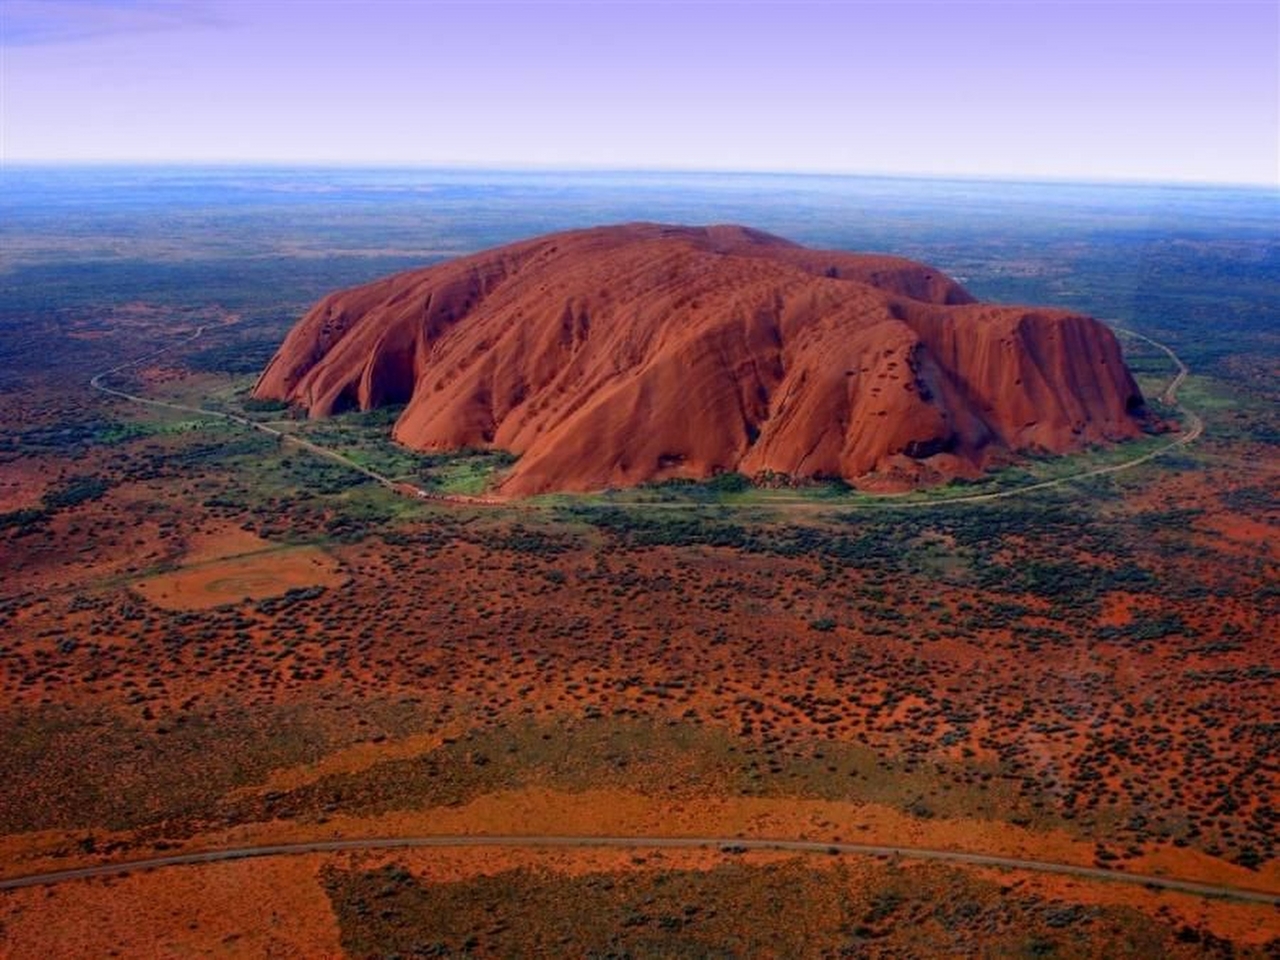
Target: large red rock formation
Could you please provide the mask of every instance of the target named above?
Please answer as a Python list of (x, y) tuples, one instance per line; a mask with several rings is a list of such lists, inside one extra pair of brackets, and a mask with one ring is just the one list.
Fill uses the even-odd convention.
[(318, 418), (346, 409), (405, 403), (393, 436), (420, 451), (492, 446), (521, 455), (502, 490), (515, 495), (624, 486), (666, 477), (706, 477), (721, 471), (860, 479), (873, 474), (916, 483), (970, 473), (1013, 451), (1064, 452), (1137, 434), (1142, 398), (1111, 331), (1093, 319), (1058, 310), (981, 304), (941, 272), (904, 259), (812, 250), (735, 225), (697, 228), (634, 224), (550, 235), (387, 278), (324, 298), (294, 327), (256, 386), (255, 397), (291, 401)]

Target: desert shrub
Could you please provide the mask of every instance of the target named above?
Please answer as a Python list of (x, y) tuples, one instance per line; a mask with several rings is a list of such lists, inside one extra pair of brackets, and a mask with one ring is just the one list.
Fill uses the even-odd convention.
[(273, 399), (263, 399), (252, 397), (248, 397), (242, 403), (243, 409), (248, 412), (280, 412), (288, 409), (288, 404), (284, 401)]
[(705, 483), (711, 489), (718, 492), (741, 492), (751, 487), (751, 481), (741, 473), (733, 472), (724, 472), (713, 477)]
[(44, 510), (24, 508), (14, 511), (0, 513), (0, 530), (17, 528), (22, 532), (29, 532), (49, 516)]
[(85, 476), (74, 478), (59, 488), (46, 493), (42, 499), (46, 509), (53, 511), (73, 507), (82, 503), (101, 498), (109, 488), (110, 484), (98, 477)]

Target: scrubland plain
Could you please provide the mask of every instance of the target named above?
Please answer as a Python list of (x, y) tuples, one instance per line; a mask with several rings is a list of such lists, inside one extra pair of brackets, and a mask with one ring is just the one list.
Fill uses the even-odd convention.
[[(238, 415), (335, 450), (380, 473), (431, 491), (475, 495), (499, 483), (513, 461), (500, 453), (418, 454), (390, 442), (395, 409), (307, 422), (249, 392), (289, 324), (323, 291), (403, 265), (360, 253), (226, 260), (206, 250), (180, 260), (156, 249), (90, 266), (41, 235), (34, 214), (8, 218), (27, 260), (6, 263), (0, 461), (0, 879), (188, 852), (334, 839), (484, 835), (713, 838), (700, 849), (520, 846), (341, 851), (180, 866), (0, 891), (0, 937), (9, 956), (201, 953), (339, 955), (851, 955), (1270, 956), (1280, 937), (1275, 904), (1232, 897), (1231, 890), (1280, 894), (1276, 852), (1277, 418), (1274, 251), (1244, 218), (1230, 238), (1169, 226), (1170, 243), (1139, 247), (1118, 225), (1082, 254), (1060, 219), (1044, 229), (1065, 244), (975, 246), (958, 233), (930, 242), (887, 214), (880, 248), (941, 262), (984, 296), (1055, 302), (1112, 318), (1171, 347), (1191, 370), (1168, 405), (1158, 399), (1179, 370), (1149, 341), (1121, 335), (1126, 358), (1167, 432), (893, 500), (828, 485), (751, 487), (732, 479), (481, 504), (411, 498), (288, 441), (207, 415), (145, 406), (90, 389), (94, 375), (146, 355), (102, 381), (132, 395)], [(1077, 876), (885, 857), (743, 849), (731, 841), (756, 837), (963, 851), (1200, 882), (1224, 889), (1216, 898)], [(1131, 306), (1114, 277), (1136, 261), (1151, 275), (1200, 269), (1199, 293), (1162, 285), (1159, 319)], [(1123, 462), (1186, 433), (1197, 417), (1204, 434), (1132, 468), (987, 501), (965, 499)], [(400, 223), (386, 243), (416, 251), (476, 243), (457, 219), (427, 230)], [(777, 216), (739, 197), (735, 220)]]

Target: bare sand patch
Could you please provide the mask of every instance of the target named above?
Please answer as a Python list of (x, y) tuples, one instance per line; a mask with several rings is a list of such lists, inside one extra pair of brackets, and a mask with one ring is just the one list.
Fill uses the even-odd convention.
[(379, 743), (361, 742), (337, 751), (313, 763), (273, 770), (263, 784), (244, 788), (232, 792), (231, 796), (248, 796), (266, 791), (295, 789), (319, 781), (327, 776), (344, 773), (358, 773), (384, 762), (421, 756), (442, 745), (445, 733), (424, 733), (398, 740)]
[(42, 458), (29, 457), (0, 464), (0, 512), (14, 511), (26, 508), (38, 508), (41, 504), (41, 499), (48, 487), (49, 471), (50, 464)]
[(280, 596), (293, 589), (321, 586), (327, 587), (340, 585), (345, 579), (336, 560), (317, 546), (302, 546), (269, 550), (251, 554), (197, 563), (135, 582), (131, 588), (151, 602), (170, 610), (188, 610), (207, 609), (224, 604)]

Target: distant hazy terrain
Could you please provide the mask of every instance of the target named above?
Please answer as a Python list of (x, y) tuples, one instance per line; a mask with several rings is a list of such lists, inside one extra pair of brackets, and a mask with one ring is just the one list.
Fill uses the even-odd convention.
[(8, 168), (0, 182), (0, 322), (12, 322), (33, 311), (65, 311), (103, 303), (143, 299), (168, 305), (220, 305), (278, 320), (335, 287), (553, 230), (638, 220), (699, 224), (730, 222), (754, 226), (812, 246), (890, 253), (929, 262), (960, 279), (981, 299), (1060, 305), (1166, 334), (1181, 346), (1210, 360), (1247, 338), (1250, 350), (1280, 351), (1280, 195), (1265, 189), (1017, 183), (768, 175), (655, 174), (252, 168), (17, 168)]

